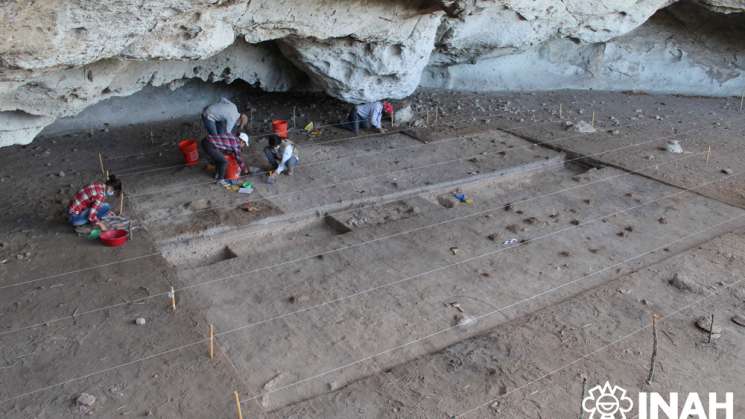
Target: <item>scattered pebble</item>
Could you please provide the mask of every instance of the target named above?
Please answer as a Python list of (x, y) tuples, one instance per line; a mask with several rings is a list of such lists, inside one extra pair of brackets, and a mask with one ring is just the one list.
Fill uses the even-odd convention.
[(716, 323), (716, 319), (712, 328), (712, 321), (710, 316), (704, 316), (697, 319), (696, 324), (697, 327), (706, 332), (711, 332), (713, 338), (721, 335), (722, 331), (722, 327)]
[(143, 317), (139, 317), (135, 319), (135, 324), (141, 326), (146, 324), (146, 319)]
[(672, 286), (677, 289), (682, 291), (695, 293), (700, 295), (703, 291), (703, 288), (695, 282), (684, 276), (676, 272), (673, 277), (667, 282)]
[(87, 393), (81, 393), (76, 399), (76, 403), (81, 413), (85, 413), (86, 414), (92, 411), (93, 405), (95, 404), (96, 400), (95, 396)]
[(58, 174), (58, 177), (65, 177), (66, 175), (64, 171), (60, 171)]
[(574, 128), (576, 132), (589, 134), (594, 132), (595, 134), (596, 130), (590, 123), (580, 120), (576, 125)]
[(728, 168), (725, 168), (720, 171), (724, 174), (729, 175), (733, 174), (733, 170)]
[(745, 327), (745, 316), (737, 314), (738, 315), (734, 315), (731, 320), (736, 324), (740, 326)]

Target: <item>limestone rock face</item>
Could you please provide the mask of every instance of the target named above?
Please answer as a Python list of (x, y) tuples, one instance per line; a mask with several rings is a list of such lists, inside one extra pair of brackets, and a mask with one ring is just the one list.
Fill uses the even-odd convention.
[[(647, 21), (661, 9), (675, 9), (674, 0), (335, 0), (18, 0), (0, 2), (0, 127), (0, 146), (28, 142), (44, 127), (60, 117), (69, 117), (109, 97), (130, 95), (146, 87), (167, 85), (175, 89), (190, 79), (231, 82), (239, 79), (273, 92), (291, 89), (307, 77), (330, 95), (352, 103), (408, 96), (419, 84), (423, 73), (427, 86), (486, 89), (557, 88), (603, 88), (618, 82), (634, 85), (634, 77), (642, 77), (634, 88), (660, 91), (660, 81), (671, 81), (664, 91), (725, 94), (725, 90), (742, 87), (743, 60), (742, 49), (732, 45), (730, 36), (692, 37), (665, 24), (654, 25)], [(743, 16), (745, 0), (683, 0), (684, 23), (708, 10), (721, 16)], [(662, 75), (672, 69), (689, 75), (688, 80)], [(542, 80), (545, 84), (530, 83), (526, 77)]]
[[(745, 90), (745, 27), (745, 16), (716, 14), (691, 3), (680, 3), (659, 12), (643, 25), (627, 34), (597, 43), (576, 42), (571, 39), (558, 37), (525, 49), (514, 49), (510, 53), (478, 55), (469, 61), (436, 60), (427, 68), (422, 84), (428, 87), (449, 88), (471, 90), (539, 90), (564, 89), (631, 90), (681, 94), (729, 96)], [(473, 57), (470, 52), (463, 55)]]
[(419, 84), (422, 72), (428, 63), (440, 19), (442, 13), (431, 13), (400, 22), (399, 30), (408, 34), (407, 38), (400, 39), (395, 43), (391, 43), (389, 37), (363, 42), (352, 37), (334, 38), (323, 40), (311, 38), (288, 37), (280, 43), (283, 52), (289, 58), (329, 94), (350, 103), (364, 103), (386, 98), (401, 99), (412, 94)]
[(601, 2), (581, 0), (559, 2), (551, 0), (518, 1), (502, 0), (477, 0), (472, 2), (461, 1), (456, 16), (445, 20), (441, 28), (437, 54), (433, 63), (439, 64), (470, 61), (476, 58), (499, 56), (526, 50), (553, 39), (568, 38), (580, 43), (595, 43), (604, 42), (633, 30), (642, 24), (659, 9), (668, 6), (674, 0), (618, 0)]
[(730, 13), (741, 13), (745, 12), (745, 0), (697, 0), (700, 4), (716, 12), (729, 14)]

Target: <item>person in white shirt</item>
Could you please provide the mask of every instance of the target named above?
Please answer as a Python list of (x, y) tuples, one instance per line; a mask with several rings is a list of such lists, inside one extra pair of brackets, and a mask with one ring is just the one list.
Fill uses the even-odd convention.
[(236, 105), (224, 97), (203, 109), (202, 116), (203, 123), (209, 135), (218, 135), (231, 133), (236, 135), (240, 130), (244, 128), (248, 121), (248, 117), (244, 114), (239, 113)]
[(345, 126), (356, 134), (358, 136), (360, 128), (364, 129), (375, 128), (378, 132), (383, 133), (385, 132), (381, 122), (384, 110), (384, 103), (381, 101), (355, 105), (348, 117)]
[(272, 170), (267, 179), (267, 183), (274, 183), (278, 175), (284, 173), (290, 177), (293, 173), (294, 169), (299, 163), (299, 157), (296, 145), (292, 142), (286, 139), (280, 138), (277, 134), (271, 134), (268, 138), (269, 145), (263, 150)]

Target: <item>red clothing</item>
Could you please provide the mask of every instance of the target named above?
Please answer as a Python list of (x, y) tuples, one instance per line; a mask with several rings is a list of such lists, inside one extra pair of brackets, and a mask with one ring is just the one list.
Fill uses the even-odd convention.
[(99, 221), (97, 213), (101, 205), (105, 202), (106, 194), (106, 185), (100, 182), (95, 182), (84, 187), (74, 195), (68, 207), (68, 211), (70, 214), (77, 215), (90, 208), (88, 219), (90, 223), (95, 223)]
[(208, 135), (207, 140), (215, 146), (220, 151), (224, 153), (230, 153), (234, 154), (236, 160), (240, 167), (242, 172), (245, 172), (245, 166), (241, 154), (241, 140), (233, 134), (227, 133), (229, 134)]

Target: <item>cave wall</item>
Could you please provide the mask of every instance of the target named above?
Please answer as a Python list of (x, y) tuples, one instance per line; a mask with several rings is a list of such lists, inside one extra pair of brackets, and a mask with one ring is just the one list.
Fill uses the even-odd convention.
[(422, 87), (483, 91), (527, 91), (561, 89), (590, 89), (616, 91), (639, 91), (661, 93), (710, 96), (728, 96), (741, 94), (745, 89), (745, 17), (718, 14), (691, 3), (680, 3), (660, 11), (638, 28), (624, 35), (593, 43), (577, 42), (576, 38), (556, 38), (508, 53), (501, 51), (481, 52), (467, 61), (450, 59), (451, 50), (446, 45), (441, 47), (443, 53), (435, 53), (423, 76)]
[[(240, 80), (269, 91), (315, 88), (348, 102), (356, 103), (379, 99), (408, 97), (418, 85), (471, 90), (521, 90), (581, 88), (738, 96), (745, 87), (743, 76), (743, 13), (745, 0), (563, 0), (251, 0), (19, 0), (0, 3), (0, 86), (0, 146), (31, 141), (42, 129), (60, 118), (72, 118), (99, 102), (159, 86), (177, 89), (192, 79), (224, 83)], [(104, 104), (78, 118), (81, 123), (106, 115)], [(201, 111), (201, 104), (194, 103), (193, 115)], [(70, 120), (56, 125), (75, 126)]]

